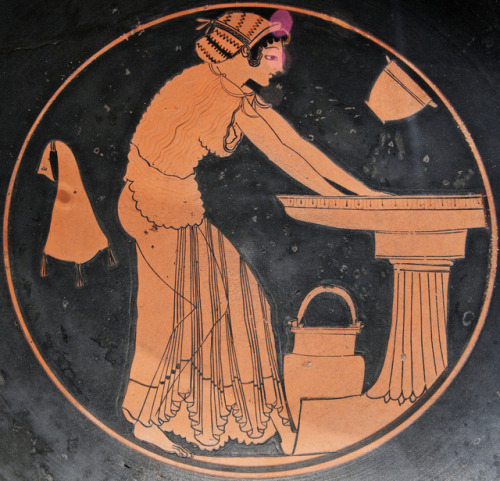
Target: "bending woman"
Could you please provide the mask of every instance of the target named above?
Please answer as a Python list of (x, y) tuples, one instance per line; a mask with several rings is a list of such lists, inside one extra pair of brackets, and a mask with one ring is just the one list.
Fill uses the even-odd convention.
[(283, 71), (283, 45), (289, 37), (280, 24), (250, 13), (230, 12), (207, 24), (206, 34), (196, 43), (196, 50), (203, 63), (188, 68), (166, 83), (153, 99), (138, 125), (131, 142), (124, 188), (119, 201), (119, 216), (124, 229), (136, 240), (138, 280), (135, 352), (123, 407), (124, 416), (134, 425), (134, 437), (181, 456), (189, 456), (191, 452), (168, 439), (167, 433), (173, 433), (206, 450), (218, 449), (231, 438), (246, 444), (264, 442), (278, 431), (284, 453), (291, 453), (294, 438), (278, 369), (268, 302), (251, 271), (234, 247), (206, 218), (194, 171), (200, 160), (209, 153), (223, 157), (230, 156), (244, 135), (274, 163), (299, 182), (322, 195), (340, 195), (325, 177), (361, 196), (375, 193), (348, 174), (302, 137), (277, 113), (244, 84), (250, 79), (263, 86), (268, 85), (271, 77)]

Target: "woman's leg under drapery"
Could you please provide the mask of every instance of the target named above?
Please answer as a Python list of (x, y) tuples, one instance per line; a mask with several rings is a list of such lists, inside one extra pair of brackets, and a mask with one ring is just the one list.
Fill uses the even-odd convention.
[[(277, 370), (275, 345), (270, 322), (269, 306), (254, 276), (237, 251), (219, 231), (207, 221), (199, 226), (176, 229), (156, 227), (139, 214), (132, 199), (126, 197), (121, 203), (120, 218), (125, 229), (136, 239), (138, 264), (137, 329), (134, 358), (123, 408), (125, 416), (140, 429), (160, 428), (166, 432), (174, 432), (205, 449), (216, 449), (232, 438), (245, 443), (262, 443), (275, 433), (275, 425), (283, 440), (291, 433), (281, 382)], [(149, 441), (141, 431), (137, 437)], [(207, 418), (214, 420), (206, 425)]]
[(136, 438), (159, 447), (167, 452), (174, 453), (181, 457), (190, 457), (191, 453), (186, 449), (172, 442), (158, 426), (152, 422), (151, 407), (147, 405), (149, 392), (159, 365), (173, 330), (172, 318), (173, 292), (170, 282), (174, 271), (174, 262), (169, 260), (175, 252), (178, 233), (172, 229), (159, 231), (138, 213), (128, 190), (123, 191), (119, 204), (119, 216), (125, 230), (136, 239), (138, 280), (137, 305), (137, 321), (134, 356), (126, 392), (122, 407), (124, 415), (134, 426), (134, 434)]

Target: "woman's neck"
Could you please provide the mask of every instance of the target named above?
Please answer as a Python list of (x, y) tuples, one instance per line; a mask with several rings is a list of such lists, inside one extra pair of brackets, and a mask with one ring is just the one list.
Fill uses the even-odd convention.
[(220, 77), (221, 85), (222, 87), (229, 95), (237, 97), (247, 97), (254, 94), (253, 90), (241, 83), (241, 86), (228, 76), (224, 70), (220, 68), (220, 64), (210, 64), (209, 67), (212, 73)]
[(214, 66), (216, 70), (217, 70), (223, 75), (231, 82), (240, 88), (242, 88), (247, 81), (249, 77), (246, 71), (248, 67), (248, 63), (247, 59), (238, 54), (238, 55), (221, 63)]

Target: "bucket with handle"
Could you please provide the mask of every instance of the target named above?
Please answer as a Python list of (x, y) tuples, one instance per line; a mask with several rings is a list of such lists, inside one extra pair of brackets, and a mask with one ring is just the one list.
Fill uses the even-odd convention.
[[(319, 286), (312, 290), (305, 298), (299, 310), (296, 320), (291, 322), (291, 331), (294, 335), (294, 347), (293, 352), (284, 356), (284, 382), (287, 399), (294, 423), (297, 427), (302, 399), (329, 399), (361, 394), (364, 378), (364, 360), (362, 356), (355, 354), (355, 345), (356, 337), (362, 329), (362, 323), (357, 320), (356, 311), (352, 299), (346, 290), (337, 286)], [(311, 301), (317, 296), (326, 293), (339, 296), (347, 303), (351, 318), (349, 324), (345, 327), (306, 327), (303, 322), (305, 313)]]

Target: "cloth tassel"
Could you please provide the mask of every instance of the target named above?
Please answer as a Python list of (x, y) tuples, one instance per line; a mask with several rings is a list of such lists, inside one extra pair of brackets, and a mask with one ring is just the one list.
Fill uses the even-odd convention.
[(117, 264), (117, 262), (112, 250), (110, 246), (108, 246), (107, 251), (108, 259), (108, 263), (109, 267), (115, 267)]
[(42, 254), (41, 262), (40, 267), (40, 273), (41, 277), (47, 277), (48, 273), (47, 272), (47, 266), (48, 260), (46, 255), (44, 254)]
[(78, 288), (82, 288), (86, 285), (85, 284), (82, 271), (82, 265), (78, 263), (75, 263), (75, 269), (76, 275), (75, 286)]
[(58, 181), (59, 165), (58, 155), (56, 147), (56, 142), (51, 140), (50, 145), (49, 162), (52, 173), (53, 179), (56, 183)]

